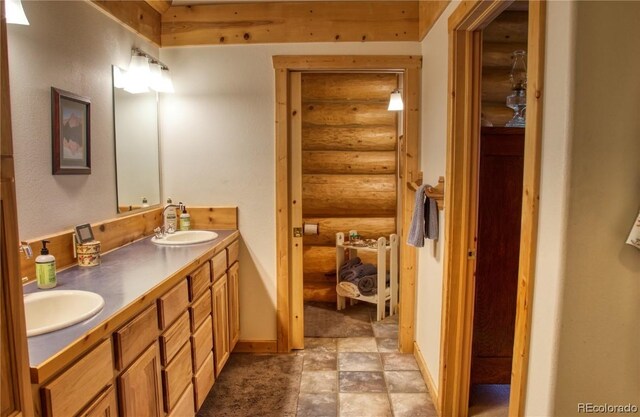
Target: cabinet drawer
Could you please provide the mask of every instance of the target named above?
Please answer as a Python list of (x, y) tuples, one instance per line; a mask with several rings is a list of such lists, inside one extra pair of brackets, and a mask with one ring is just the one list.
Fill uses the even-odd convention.
[(186, 310), (175, 323), (170, 326), (168, 330), (163, 333), (160, 337), (161, 359), (162, 365), (166, 366), (170, 362), (180, 349), (189, 339), (190, 333), (189, 314)]
[(207, 261), (205, 264), (188, 276), (189, 286), (189, 300), (192, 301), (194, 300), (207, 289), (211, 282), (210, 262)]
[(195, 416), (194, 397), (194, 392), (193, 387), (190, 383), (186, 390), (177, 402), (172, 412), (167, 415), (167, 417), (191, 417)]
[(123, 370), (158, 337), (157, 314), (157, 309), (155, 304), (136, 316), (133, 320), (114, 333), (115, 355), (117, 370)]
[(238, 260), (239, 246), (239, 240), (237, 240), (233, 242), (226, 248), (227, 254), (227, 263), (229, 266), (231, 265)]
[(78, 417), (118, 417), (117, 406), (117, 401), (114, 388), (111, 386), (103, 393), (83, 412)]
[(207, 290), (199, 299), (194, 302), (190, 308), (191, 318), (191, 329), (193, 333), (212, 312), (211, 295), (210, 290)]
[(191, 383), (192, 377), (192, 368), (190, 343), (186, 342), (181, 348), (176, 356), (162, 372), (163, 380), (165, 411), (170, 412), (176, 405), (185, 388)]
[(200, 408), (214, 384), (214, 371), (213, 352), (210, 352), (204, 363), (196, 373), (194, 377), (194, 382), (195, 400), (196, 410)]
[(186, 310), (189, 302), (188, 295), (188, 288), (187, 281), (186, 278), (158, 299), (159, 315), (159, 323), (162, 330), (166, 329), (184, 310)]
[(213, 333), (211, 316), (208, 316), (201, 326), (196, 331), (191, 338), (193, 355), (193, 371), (196, 372), (201, 366), (213, 348)]
[(106, 340), (78, 361), (74, 365), (51, 382), (42, 388), (43, 398), (47, 417), (66, 417), (74, 415), (87, 405), (88, 400), (94, 397), (113, 381), (113, 371), (112, 348), (111, 340)]
[(226, 250), (223, 251), (214, 256), (212, 262), (214, 282), (226, 273), (227, 265), (227, 259)]

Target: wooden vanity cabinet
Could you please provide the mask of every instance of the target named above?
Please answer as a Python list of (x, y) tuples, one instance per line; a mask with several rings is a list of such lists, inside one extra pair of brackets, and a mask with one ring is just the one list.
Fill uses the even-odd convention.
[(161, 370), (160, 357), (158, 343), (157, 341), (149, 346), (139, 358), (134, 361), (132, 365), (119, 376), (118, 381), (118, 391), (120, 403), (120, 415), (124, 417), (137, 417), (141, 416), (154, 417), (163, 417), (164, 413), (162, 407), (163, 394), (160, 374)]
[(79, 417), (118, 417), (116, 392), (113, 386), (111, 386), (88, 406), (86, 410), (79, 414)]

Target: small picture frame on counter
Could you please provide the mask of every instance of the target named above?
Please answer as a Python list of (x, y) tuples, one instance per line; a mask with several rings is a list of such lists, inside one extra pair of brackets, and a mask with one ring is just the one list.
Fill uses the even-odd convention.
[(83, 224), (75, 226), (75, 231), (76, 241), (78, 244), (82, 244), (93, 241), (95, 240), (93, 232), (90, 224)]

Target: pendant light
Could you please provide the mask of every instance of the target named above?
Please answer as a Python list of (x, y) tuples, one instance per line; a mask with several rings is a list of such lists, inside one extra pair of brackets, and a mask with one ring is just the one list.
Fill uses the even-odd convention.
[(399, 90), (397, 89), (391, 93), (388, 107), (388, 111), (402, 111), (404, 107), (403, 105), (402, 96)]
[(22, 5), (21, 0), (5, 0), (6, 11), (6, 22), (10, 24), (29, 25), (29, 22), (23, 9)]

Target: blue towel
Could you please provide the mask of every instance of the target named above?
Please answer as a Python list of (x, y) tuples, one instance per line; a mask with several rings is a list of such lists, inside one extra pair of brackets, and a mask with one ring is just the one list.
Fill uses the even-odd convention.
[[(415, 195), (415, 205), (411, 223), (410, 230), (408, 235), (407, 244), (416, 247), (424, 247), (425, 231), (425, 192), (426, 184), (419, 187)], [(437, 214), (437, 208), (436, 210), (436, 216)]]
[(436, 200), (428, 197), (426, 197), (425, 206), (425, 234), (427, 239), (435, 240), (438, 239), (439, 234), (438, 215), (438, 209)]

